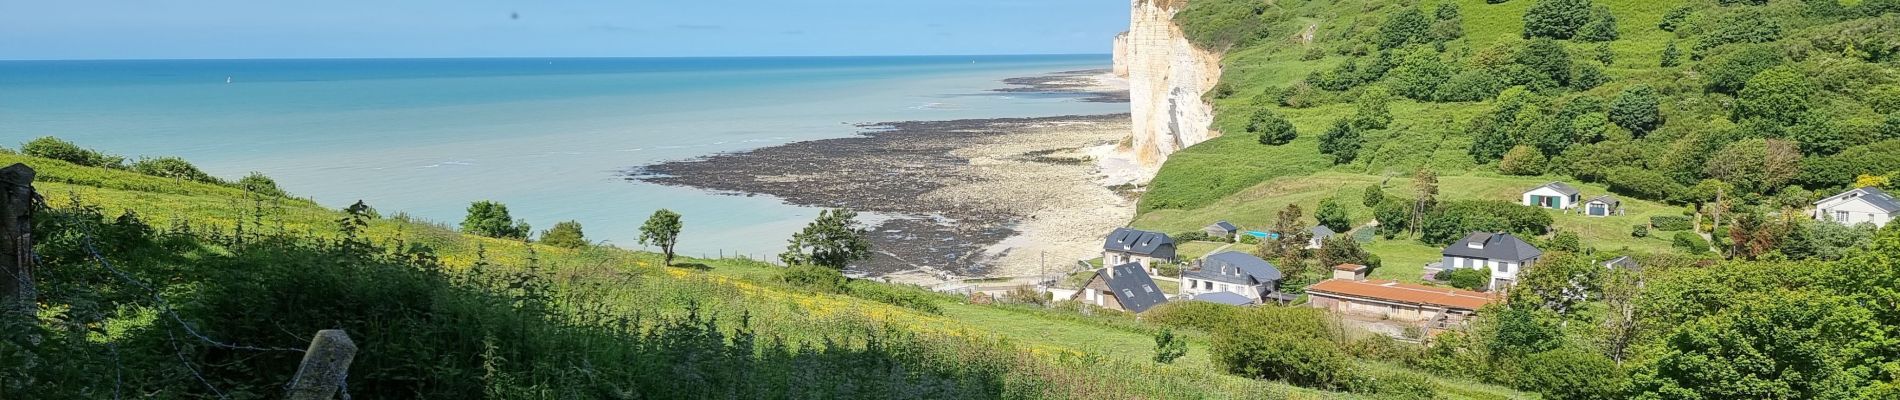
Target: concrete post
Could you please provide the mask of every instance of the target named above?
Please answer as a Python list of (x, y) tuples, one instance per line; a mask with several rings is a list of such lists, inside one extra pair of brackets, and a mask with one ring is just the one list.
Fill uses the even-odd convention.
[(299, 367), (297, 374), (290, 384), (287, 399), (292, 400), (327, 400), (334, 399), (347, 376), (348, 369), (358, 348), (343, 330), (332, 329), (319, 331), (312, 340)]
[(37, 293), (33, 279), (34, 261), (32, 254), (33, 241), (31, 230), (36, 194), (32, 185), (36, 173), (32, 168), (17, 163), (0, 170), (0, 312), (35, 312)]

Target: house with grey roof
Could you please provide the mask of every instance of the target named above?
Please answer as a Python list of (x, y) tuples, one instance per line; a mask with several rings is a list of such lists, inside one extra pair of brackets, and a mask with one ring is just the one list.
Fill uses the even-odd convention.
[(1529, 243), (1508, 233), (1475, 232), (1443, 249), (1440, 269), (1462, 268), (1467, 269), (1488, 269), (1492, 278), (1486, 289), (1494, 290), (1511, 286), (1516, 282), (1519, 273), (1524, 269), (1534, 264), (1542, 255), (1542, 251)]
[(1309, 229), (1309, 239), (1306, 247), (1309, 249), (1320, 249), (1325, 241), (1338, 233), (1323, 225), (1317, 225)]
[(1126, 263), (1100, 269), (1081, 290), (1070, 296), (1070, 300), (1094, 305), (1105, 308), (1139, 313), (1168, 301), (1166, 295), (1155, 283), (1142, 265), (1135, 263)]
[(1150, 274), (1154, 273), (1155, 262), (1173, 262), (1176, 257), (1176, 244), (1173, 239), (1163, 233), (1138, 230), (1130, 228), (1116, 228), (1105, 240), (1103, 247), (1103, 265), (1118, 265), (1128, 263), (1138, 263)]
[(1188, 301), (1198, 301), (1237, 306), (1251, 306), (1257, 303), (1257, 299), (1251, 299), (1239, 294), (1231, 292), (1214, 292), (1198, 294), (1184, 295), (1178, 299)]
[(1815, 209), (1812, 218), (1822, 221), (1829, 221), (1846, 225), (1854, 225), (1864, 223), (1870, 223), (1878, 227), (1883, 227), (1892, 220), (1895, 214), (1900, 214), (1900, 201), (1896, 201), (1895, 197), (1877, 188), (1868, 187), (1850, 190), (1821, 200), (1814, 203)]
[(1623, 215), (1623, 210), (1619, 199), (1611, 195), (1602, 195), (1590, 199), (1582, 203), (1583, 215), (1593, 217), (1606, 217), (1616, 215)]
[(1203, 228), (1202, 231), (1212, 238), (1219, 238), (1230, 241), (1238, 240), (1238, 236), (1240, 233), (1240, 228), (1236, 225), (1224, 220), (1222, 220)]
[(1533, 188), (1522, 193), (1521, 204), (1529, 206), (1562, 210), (1567, 210), (1578, 206), (1581, 201), (1580, 191), (1572, 186), (1559, 182), (1550, 182), (1543, 185)]
[(1237, 294), (1255, 302), (1266, 300), (1280, 300), (1283, 296), (1278, 289), (1280, 283), (1284, 278), (1283, 273), (1272, 263), (1247, 253), (1230, 251), (1214, 254), (1198, 261), (1196, 267), (1182, 271), (1180, 293), (1184, 295), (1199, 295), (1224, 292)]

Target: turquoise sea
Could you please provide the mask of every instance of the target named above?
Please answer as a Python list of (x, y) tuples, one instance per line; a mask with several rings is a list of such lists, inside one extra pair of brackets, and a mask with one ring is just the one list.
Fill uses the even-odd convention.
[(266, 173), (289, 191), (337, 208), (360, 199), (386, 213), (400, 211), (435, 221), (458, 223), (471, 200), (499, 200), (539, 230), (564, 220), (580, 220), (590, 239), (636, 249), (637, 225), (656, 208), (671, 208), (686, 216), (681, 248), (687, 254), (726, 252), (772, 254), (816, 212), (768, 197), (727, 196), (623, 180), (623, 170), (650, 163), (858, 133), (852, 124), (890, 121), (1126, 113), (1126, 104), (1081, 102), (1070, 96), (991, 92), (1005, 78), (1109, 66), (1106, 55), (968, 56), (772, 58), (70, 61), (0, 61), (0, 144), (10, 148), (39, 136), (54, 135), (107, 152), (131, 156), (180, 155), (219, 177), (236, 178), (251, 170)]

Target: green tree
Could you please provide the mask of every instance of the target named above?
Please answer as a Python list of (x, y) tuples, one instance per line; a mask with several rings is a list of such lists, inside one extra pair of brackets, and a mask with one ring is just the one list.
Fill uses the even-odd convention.
[(1520, 145), (1507, 152), (1498, 165), (1499, 171), (1509, 175), (1531, 176), (1543, 174), (1548, 162), (1545, 156), (1532, 146)]
[(1392, 96), (1387, 89), (1381, 86), (1369, 86), (1362, 91), (1355, 102), (1355, 111), (1352, 117), (1352, 122), (1355, 128), (1368, 130), (1385, 129), (1393, 120), (1388, 106)]
[(1706, 173), (1711, 177), (1733, 185), (1738, 189), (1749, 193), (1766, 194), (1783, 187), (1800, 174), (1801, 154), (1791, 142), (1779, 140), (1750, 139), (1729, 144), (1711, 156), (1707, 162)]
[(475, 235), (495, 238), (518, 239), (527, 239), (531, 230), (529, 225), (524, 221), (514, 219), (510, 214), (506, 206), (502, 203), (484, 200), (475, 202), (468, 207), (466, 216), (461, 225), (462, 232)]
[(1523, 38), (1535, 38), (1568, 39), (1577, 34), (1579, 30), (1594, 19), (1590, 0), (1538, 0), (1526, 12), (1523, 18)]
[(1660, 127), (1663, 123), (1660, 107), (1660, 96), (1653, 88), (1646, 84), (1638, 84), (1629, 87), (1620, 92), (1610, 105), (1609, 118), (1612, 122), (1640, 137)]
[(1577, 29), (1574, 38), (1582, 41), (1605, 42), (1616, 40), (1619, 36), (1617, 29), (1616, 19), (1608, 6), (1598, 5), (1592, 8), (1589, 22)]
[(1268, 110), (1262, 109), (1253, 114), (1247, 127), (1247, 132), (1258, 136), (1258, 140), (1261, 144), (1277, 146), (1289, 143), (1297, 137), (1298, 133), (1292, 124), (1278, 115)]
[(1358, 152), (1363, 144), (1363, 140), (1358, 129), (1345, 119), (1337, 119), (1332, 125), (1319, 139), (1319, 151), (1323, 154), (1330, 155), (1334, 164), (1344, 164), (1351, 163), (1356, 157)]
[(1795, 125), (1806, 113), (1809, 105), (1818, 88), (1807, 80), (1800, 70), (1792, 66), (1779, 66), (1767, 69), (1749, 79), (1737, 98), (1736, 119), (1762, 118), (1782, 126)]
[(1535, 39), (1528, 44), (1516, 54), (1515, 61), (1524, 67), (1529, 84), (1534, 87), (1542, 86), (1547, 87), (1568, 86), (1571, 82), (1573, 65), (1568, 52), (1561, 43), (1550, 39)]
[(1667, 43), (1660, 56), (1659, 66), (1666, 68), (1675, 67), (1679, 65), (1681, 56), (1675, 41), (1672, 40)]
[(1463, 36), (1461, 10), (1456, 2), (1442, 2), (1434, 9), (1434, 21), (1431, 28), (1432, 39), (1441, 42), (1454, 40)]
[(1426, 49), (1419, 49), (1406, 56), (1399, 66), (1387, 73), (1392, 90), (1401, 96), (1421, 101), (1430, 101), (1434, 99), (1441, 84), (1451, 77), (1456, 72), (1453, 67), (1442, 61), (1437, 52)]
[(1556, 251), (1575, 252), (1579, 252), (1583, 250), (1581, 239), (1578, 234), (1572, 231), (1560, 231), (1553, 236), (1549, 243), (1550, 250)]
[(1315, 213), (1315, 218), (1318, 220), (1319, 224), (1327, 227), (1335, 232), (1344, 233), (1351, 231), (1352, 225), (1347, 212), (1343, 206), (1333, 199), (1329, 198), (1321, 201)]
[(238, 187), (250, 192), (255, 193), (274, 196), (284, 196), (287, 194), (279, 188), (275, 181), (262, 173), (253, 171), (236, 182)]
[(855, 219), (856, 213), (846, 209), (829, 209), (821, 211), (816, 219), (790, 239), (787, 250), (779, 256), (781, 261), (789, 265), (816, 265), (842, 270), (852, 262), (868, 259), (872, 256), (870, 244), (866, 236), (868, 232)]
[(124, 157), (109, 155), (80, 147), (73, 143), (51, 136), (44, 136), (23, 144), (20, 149), (20, 153), (28, 156), (59, 160), (83, 166), (110, 168), (123, 168)]
[(1731, 94), (1739, 93), (1750, 79), (1765, 70), (1780, 65), (1785, 61), (1780, 50), (1772, 46), (1755, 45), (1741, 48), (1710, 58), (1698, 70), (1705, 75), (1705, 90), (1712, 92)]
[(1507, 82), (1489, 69), (1481, 67), (1469, 67), (1453, 75), (1444, 82), (1438, 85), (1435, 97), (1436, 101), (1457, 102), (1482, 101), (1496, 96), (1508, 86)]
[(570, 220), (557, 223), (550, 229), (542, 232), (539, 242), (547, 245), (572, 249), (586, 247), (591, 243), (585, 238), (581, 224), (576, 221)]
[(1358, 241), (1349, 235), (1334, 235), (1322, 241), (1317, 257), (1321, 266), (1334, 266), (1342, 264), (1357, 264), (1366, 266), (1373, 269), (1379, 268), (1381, 263), (1379, 257), (1364, 250), (1360, 245)]
[(639, 243), (643, 245), (652, 245), (660, 247), (664, 256), (665, 265), (671, 266), (675, 255), (675, 250), (680, 234), (683, 229), (683, 223), (681, 215), (668, 209), (660, 209), (653, 213), (640, 229)]
[(1389, 239), (1407, 231), (1413, 216), (1409, 202), (1398, 199), (1389, 199), (1374, 206), (1374, 217), (1378, 223), (1377, 232)]
[(1261, 256), (1276, 259), (1281, 269), (1290, 279), (1303, 279), (1306, 270), (1305, 261), (1306, 246), (1311, 238), (1311, 232), (1302, 221), (1303, 211), (1297, 204), (1289, 204), (1278, 213), (1271, 229), (1277, 236), (1276, 240), (1261, 241)]
[(1720, 313), (1699, 318), (1674, 329), (1660, 343), (1657, 358), (1643, 366), (1636, 375), (1637, 398), (1731, 399), (1752, 398), (1823, 399), (1857, 398), (1857, 393), (1869, 383), (1862, 373), (1848, 370), (1866, 342), (1859, 338), (1882, 337), (1881, 326), (1871, 323), (1875, 313), (1847, 299), (1803, 290), (1781, 293), (1744, 294), (1731, 301), (1732, 307)]
[(1362, 205), (1368, 208), (1373, 208), (1386, 201), (1386, 196), (1379, 184), (1369, 185), (1362, 191)]
[(1601, 43), (1594, 48), (1594, 59), (1605, 66), (1610, 66), (1614, 64), (1615, 58), (1615, 53), (1610, 43)]
[(1885, 120), (1877, 130), (1876, 135), (1876, 140), (1887, 140), (1900, 139), (1900, 112), (1896, 112), (1886, 116)]
[(1398, 48), (1410, 43), (1420, 43), (1428, 41), (1431, 26), (1422, 12), (1415, 7), (1407, 7), (1388, 17), (1381, 25), (1379, 31), (1380, 41), (1378, 46), (1382, 49)]
[(1537, 392), (1547, 399), (1583, 400), (1610, 400), (1631, 398), (1627, 393), (1631, 387), (1629, 375), (1612, 359), (1596, 352), (1572, 347), (1566, 347), (1530, 355), (1523, 364), (1526, 368), (1517, 386), (1523, 389)]
[(1695, 10), (1692, 6), (1685, 5), (1676, 7), (1665, 13), (1658, 25), (1659, 29), (1669, 32), (1675, 32), (1679, 27), (1683, 26), (1687, 19)]
[(1161, 363), (1167, 364), (1185, 355), (1188, 350), (1185, 340), (1176, 336), (1173, 332), (1171, 328), (1163, 326), (1156, 334), (1154, 338), (1156, 347), (1155, 350), (1154, 361)]

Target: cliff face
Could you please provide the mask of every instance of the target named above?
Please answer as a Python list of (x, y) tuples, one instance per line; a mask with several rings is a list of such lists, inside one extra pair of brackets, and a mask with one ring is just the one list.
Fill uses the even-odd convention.
[(1117, 69), (1125, 68), (1128, 79), (1133, 129), (1130, 143), (1134, 158), (1147, 167), (1159, 165), (1172, 152), (1220, 135), (1210, 128), (1213, 116), (1212, 106), (1203, 101), (1203, 95), (1218, 82), (1221, 71), (1219, 54), (1200, 49), (1188, 41), (1180, 28), (1171, 19), (1187, 1), (1131, 0), (1131, 18), (1129, 31), (1117, 38)]

